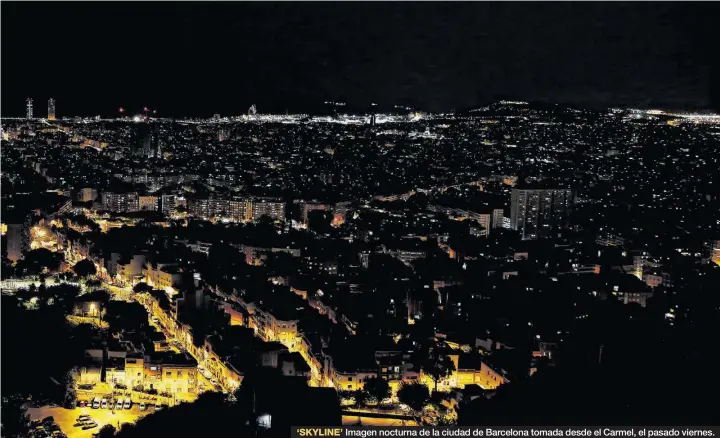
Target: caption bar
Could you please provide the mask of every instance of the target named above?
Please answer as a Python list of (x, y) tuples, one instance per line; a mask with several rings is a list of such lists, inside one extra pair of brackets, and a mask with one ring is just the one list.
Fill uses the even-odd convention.
[(670, 437), (707, 438), (720, 437), (720, 427), (571, 427), (320, 427), (292, 427), (292, 438), (319, 437), (359, 437), (363, 438), (378, 437), (497, 437), (501, 438), (510, 437), (603, 437), (626, 438), (659, 438)]

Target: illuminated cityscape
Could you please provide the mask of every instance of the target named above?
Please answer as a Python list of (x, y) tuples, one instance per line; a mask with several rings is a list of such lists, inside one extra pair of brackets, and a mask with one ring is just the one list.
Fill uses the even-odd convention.
[[(323, 12), (313, 6), (189, 5), (187, 10), (169, 5), (179, 23), (198, 25), (197, 30), (164, 28), (132, 51), (119, 28), (158, 22), (168, 11), (129, 5), (109, 9), (74, 6), (38, 14), (43, 33), (63, 35), (68, 44), (88, 39), (71, 25), (70, 13), (108, 18), (97, 45), (78, 46), (84, 61), (104, 67), (107, 78), (86, 78), (88, 90), (77, 89), (76, 72), (41, 85), (9, 68), (14, 88), (3, 82), (2, 153), (2, 269), (3, 437), (289, 436), (291, 426), (451, 426), (607, 424), (709, 425), (717, 414), (712, 399), (720, 388), (714, 361), (720, 317), (720, 120), (714, 105), (678, 99), (671, 105), (648, 105), (656, 95), (635, 99), (621, 85), (574, 100), (545, 98), (527, 78), (514, 84), (527, 93), (484, 94), (463, 80), (436, 81), (417, 72), (400, 87), (378, 79), (374, 69), (473, 68), (459, 58), (442, 58), (433, 37), (416, 53), (416, 37), (430, 31), (414, 22), (435, 23), (449, 41), (467, 34), (446, 28), (469, 27), (485, 6), (392, 6), (403, 35), (388, 27), (390, 45), (379, 44), (373, 25), (386, 10), (368, 5), (374, 16), (348, 4)], [(647, 18), (653, 8), (630, 6), (631, 11), (593, 6), (602, 18), (578, 18), (589, 27), (625, 23), (622, 14)], [(213, 59), (243, 58), (244, 68), (208, 73), (199, 56)], [(549, 57), (567, 42), (521, 34)], [(108, 47), (145, 69), (114, 72)], [(273, 31), (261, 52), (248, 45), (256, 25)], [(245, 30), (241, 49), (223, 41), (224, 28)], [(494, 43), (483, 43), (497, 65), (514, 66)], [(483, 79), (485, 88), (506, 86), (501, 69)], [(7, 7), (14, 22), (37, 13), (30, 7)], [(33, 99), (48, 99), (48, 118), (33, 116)], [(505, 29), (484, 22), (490, 32), (518, 45)], [(173, 38), (184, 42), (183, 51), (157, 49)], [(555, 7), (547, 19), (576, 20)], [(320, 13), (308, 30), (298, 21)], [(686, 379), (669, 378), (669, 371), (690, 373)], [(373, 85), (360, 90), (352, 74)], [(373, 53), (393, 53), (377, 65)], [(197, 56), (199, 65), (187, 66), (188, 52)], [(409, 89), (416, 95), (411, 101), (396, 93)], [(466, 95), (477, 91), (477, 102), (463, 103)], [(170, 72), (177, 73), (181, 85), (169, 84)], [(398, 56), (393, 45), (407, 49), (407, 59)], [(282, 63), (297, 55), (295, 70)], [(306, 66), (306, 56), (317, 60), (314, 70)], [(107, 85), (99, 97), (93, 81)], [(298, 92), (296, 76), (309, 84)], [(403, 7), (417, 16), (401, 18)], [(313, 81), (326, 74), (326, 86)]]

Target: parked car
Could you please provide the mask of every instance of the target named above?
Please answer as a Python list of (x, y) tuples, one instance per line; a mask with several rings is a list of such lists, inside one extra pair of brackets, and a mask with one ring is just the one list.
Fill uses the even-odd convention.
[(145, 411), (147, 408), (147, 406), (145, 402), (140, 402), (139, 407), (139, 408), (141, 411)]
[(124, 409), (128, 409), (127, 410), (131, 409), (132, 403), (131, 399), (130, 397), (126, 397), (124, 403)]
[(92, 404), (92, 408), (95, 409), (96, 409), (100, 408), (101, 402), (99, 397), (95, 397), (93, 400)]
[(78, 418), (76, 423), (72, 426), (75, 427), (81, 427), (90, 424), (95, 423), (95, 421), (91, 418)]
[(105, 398), (103, 398), (100, 404), (100, 407), (103, 409), (107, 409), (108, 407), (108, 400)]
[(87, 401), (83, 400), (79, 400), (78, 403), (78, 407), (86, 407), (87, 405)]
[(115, 408), (117, 410), (122, 410), (123, 408), (124, 402), (122, 398), (118, 398), (116, 403)]

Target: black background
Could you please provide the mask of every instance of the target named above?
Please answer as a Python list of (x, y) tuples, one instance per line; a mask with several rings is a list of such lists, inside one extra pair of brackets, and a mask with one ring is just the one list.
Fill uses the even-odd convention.
[(182, 2), (64, 3), (2, 3), (2, 115), (23, 116), (25, 97), (34, 97), (36, 115), (44, 117), (47, 97), (56, 97), (58, 115), (114, 115), (120, 105), (136, 112), (145, 105), (158, 109), (160, 115), (239, 115), (255, 102), (259, 111), (311, 111), (325, 100), (341, 100), (360, 108), (370, 103), (411, 105), (427, 110), (461, 109), (498, 99), (544, 100), (595, 106), (621, 105), (684, 108), (718, 107), (718, 38), (711, 28), (720, 11), (715, 3), (663, 2), (609, 3), (464, 3), (458, 2), (332, 3), (188, 3)]

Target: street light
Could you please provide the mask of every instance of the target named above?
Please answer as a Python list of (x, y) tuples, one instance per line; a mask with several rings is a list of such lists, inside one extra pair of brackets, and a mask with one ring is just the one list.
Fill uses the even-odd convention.
[(101, 317), (101, 313), (99, 308), (97, 307), (95, 303), (90, 303), (89, 310), (90, 310), (91, 318), (93, 315), (98, 318), (98, 325), (100, 326)]

